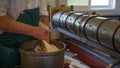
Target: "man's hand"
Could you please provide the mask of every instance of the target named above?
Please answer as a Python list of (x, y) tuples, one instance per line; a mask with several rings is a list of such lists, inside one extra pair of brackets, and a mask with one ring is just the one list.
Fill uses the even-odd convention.
[(32, 36), (40, 40), (47, 40), (49, 36), (49, 30), (48, 29), (41, 26), (37, 26), (37, 28), (36, 26), (32, 32)]

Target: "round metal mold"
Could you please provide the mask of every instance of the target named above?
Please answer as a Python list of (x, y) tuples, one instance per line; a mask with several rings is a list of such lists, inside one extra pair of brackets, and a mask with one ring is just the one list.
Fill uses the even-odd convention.
[[(113, 39), (116, 50), (120, 52), (120, 25), (116, 32), (114, 36), (114, 39)], [(120, 21), (119, 22), (120, 24)]]
[(66, 23), (67, 30), (71, 32), (75, 32), (74, 29), (74, 25), (75, 21), (79, 16), (80, 15), (84, 14), (82, 13), (76, 13), (72, 14), (67, 18)]
[(69, 16), (75, 12), (69, 11), (71, 12), (64, 12), (61, 16), (59, 20), (60, 26), (61, 28), (66, 29), (67, 29), (66, 26), (66, 21)]
[(59, 21), (60, 16), (66, 11), (60, 11), (56, 13), (52, 16), (52, 21), (53, 25), (58, 26), (60, 26)]
[(94, 41), (94, 42), (98, 42), (97, 39), (97, 31), (100, 24), (110, 19), (102, 17), (95, 17), (93, 18), (92, 18), (86, 23), (85, 28), (85, 34), (88, 39)]
[(95, 15), (89, 15), (85, 17), (81, 22), (81, 24), (79, 28), (79, 31), (81, 31), (81, 35), (85, 37), (86, 37), (85, 34), (85, 26), (89, 19), (96, 17)]
[(114, 20), (110, 20), (106, 21), (100, 25), (100, 28), (98, 30), (98, 40), (100, 44), (104, 45), (104, 46), (113, 50), (115, 50), (113, 43), (113, 39), (115, 31), (118, 27), (120, 24), (120, 23)]
[(80, 30), (80, 27), (82, 22), (81, 22), (84, 18), (88, 16), (89, 15), (84, 14), (82, 15), (81, 15), (75, 20), (74, 25), (74, 29), (76, 34), (81, 35), (82, 35), (82, 30)]

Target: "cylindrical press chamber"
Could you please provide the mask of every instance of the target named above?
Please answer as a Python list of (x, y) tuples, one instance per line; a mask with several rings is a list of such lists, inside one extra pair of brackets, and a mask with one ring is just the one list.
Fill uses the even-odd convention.
[[(54, 17), (58, 17), (58, 19), (53, 19), (52, 18), (53, 23), (54, 21), (58, 21), (57, 22), (58, 25), (59, 23), (61, 24), (56, 26), (64, 29), (70, 32), (75, 32), (73, 33), (79, 36), (82, 36), (92, 41), (96, 42), (101, 45), (110, 49), (115, 50), (120, 52), (120, 45), (119, 47), (120, 41), (120, 21), (115, 20), (111, 20), (107, 18), (103, 17), (101, 17), (94, 15), (90, 15), (82, 13), (76, 14), (74, 14), (76, 13), (71, 11), (69, 12), (64, 12), (60, 17), (60, 15), (58, 16), (56, 15), (61, 13), (59, 12), (54, 14), (53, 17), (54, 18)], [(62, 11), (61, 12), (62, 14)]]

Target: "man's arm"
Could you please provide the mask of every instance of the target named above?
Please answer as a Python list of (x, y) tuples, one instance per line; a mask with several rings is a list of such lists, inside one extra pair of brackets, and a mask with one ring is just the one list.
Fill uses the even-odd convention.
[[(31, 35), (31, 31), (32, 32), (31, 30), (34, 30), (34, 27), (30, 26), (31, 25), (26, 25), (22, 23), (20, 23), (17, 21), (8, 16), (0, 16), (0, 29), (1, 29), (8, 32), (17, 33), (24, 34)], [(26, 30), (27, 30), (27, 31), (26, 32)]]
[(16, 33), (28, 35), (33, 36), (36, 38), (40, 39), (44, 39), (48, 33), (48, 30), (42, 27), (38, 26), (33, 26), (22, 23), (19, 22), (15, 20), (8, 16), (0, 16), (0, 29), (1, 29), (8, 32)]

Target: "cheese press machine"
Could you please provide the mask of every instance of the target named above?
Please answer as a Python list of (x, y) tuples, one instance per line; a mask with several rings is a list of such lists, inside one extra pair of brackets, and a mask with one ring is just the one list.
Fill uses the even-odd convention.
[(48, 6), (49, 16), (50, 27), (51, 29), (55, 29), (56, 31), (60, 32), (60, 40), (66, 43), (67, 47), (66, 46), (66, 50), (71, 52), (76, 56), (73, 56), (77, 58), (83, 62), (91, 68), (120, 68), (120, 21), (116, 20), (114, 20), (107, 18), (96, 15), (88, 14), (83, 12), (79, 12), (73, 11), (73, 6), (69, 7), (64, 6), (56, 7), (52, 7)]

